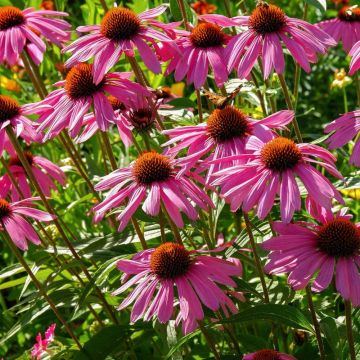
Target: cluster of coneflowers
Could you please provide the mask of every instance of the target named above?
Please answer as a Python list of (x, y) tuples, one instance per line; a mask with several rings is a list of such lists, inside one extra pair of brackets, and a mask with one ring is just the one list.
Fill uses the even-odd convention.
[[(20, 250), (28, 250), (28, 241), (38, 245), (42, 241), (28, 220), (53, 221), (74, 256), (78, 256), (60, 219), (48, 200), (52, 190), (65, 185), (65, 176), (61, 169), (46, 158), (24, 151), (21, 144), (42, 143), (55, 138), (62, 142), (99, 202), (93, 209), (95, 223), (101, 222), (109, 212), (109, 221), (121, 232), (128, 226), (134, 227), (143, 249), (131, 259), (121, 259), (116, 265), (123, 274), (121, 287), (112, 293), (118, 296), (133, 287), (119, 306), (119, 310), (132, 306), (130, 321), (158, 319), (163, 324), (174, 318), (177, 325), (181, 323), (184, 335), (194, 331), (205, 317), (205, 308), (228, 316), (238, 311), (237, 302), (243, 300), (243, 295), (236, 291), (235, 278), (242, 275), (242, 266), (237, 258), (223, 258), (221, 251), (232, 246), (232, 241), (216, 246), (213, 238), (203, 248), (194, 248), (180, 232), (185, 223), (197, 221), (199, 214), (212, 213), (214, 194), (230, 204), (231, 212), (242, 211), (250, 238), (252, 229), (248, 212), (264, 221), (275, 206), (280, 209), (280, 221), (271, 221), (272, 230), (278, 234), (261, 245), (270, 255), (264, 270), (270, 274), (288, 273), (288, 283), (295, 291), (306, 288), (318, 292), (328, 288), (335, 276), (336, 289), (347, 302), (360, 307), (360, 284), (359, 271), (360, 229), (342, 207), (338, 213), (333, 212), (334, 203), (345, 204), (339, 192), (324, 173), (343, 179), (335, 164), (337, 158), (322, 146), (303, 142), (284, 76), (286, 48), (299, 67), (309, 73), (319, 54), (325, 54), (340, 41), (352, 57), (350, 75), (360, 69), (360, 10), (355, 6), (342, 9), (337, 18), (314, 25), (303, 20), (289, 17), (279, 7), (260, 1), (249, 16), (199, 15), (195, 24), (189, 23), (183, 11), (184, 21), (165, 24), (155, 19), (167, 10), (165, 5), (137, 14), (128, 8), (116, 7), (107, 11), (100, 24), (77, 27), (77, 33), (87, 33), (70, 43), (70, 24), (59, 18), (68, 14), (56, 11), (25, 9), (8, 6), (0, 8), (0, 64), (19, 64), (25, 67), (42, 101), (22, 106), (10, 96), (0, 95), (0, 151), (9, 154), (1, 159), (6, 172), (0, 180), (0, 221), (4, 239), (12, 241)], [(251, 80), (254, 67), (260, 67), (265, 82), (273, 72), (277, 73), (289, 109), (280, 111), (268, 107), (261, 93), (264, 118), (252, 119), (242, 109), (229, 104), (221, 105), (204, 118), (198, 90), (206, 85), (209, 73), (213, 74), (216, 86), (222, 89), (234, 70), (238, 78)], [(198, 111), (200, 122), (191, 126), (166, 126), (158, 110), (166, 107), (169, 94), (159, 93), (151, 87), (134, 57), (138, 54), (147, 69), (157, 74), (161, 73), (163, 64), (167, 64), (164, 76), (173, 73), (176, 82), (186, 78), (187, 85), (194, 85), (198, 96)], [(104, 153), (113, 169), (94, 186), (74, 145), (86, 141), (97, 133), (101, 135)], [(58, 89), (48, 93), (36, 69), (46, 50), (45, 40), (61, 47), (63, 53), (72, 54), (65, 63), (64, 78), (53, 85)], [(342, 147), (358, 136), (360, 129), (360, 111), (356, 110), (342, 116), (327, 126), (324, 131), (332, 134), (327, 141), (330, 149)], [(148, 215), (160, 220), (162, 244), (149, 249), (135, 214), (140, 207)], [(134, 146), (139, 154), (127, 167), (118, 168), (108, 135), (115, 127), (125, 147)], [(295, 359), (270, 348), (246, 355), (244, 359)], [(112, 70), (124, 56), (130, 63), (134, 72), (120, 72)], [(294, 214), (303, 209), (306, 197), (306, 211), (313, 218), (306, 222), (293, 221)], [(353, 147), (350, 163), (360, 167), (360, 140)], [(256, 262), (266, 301), (268, 296), (261, 263)], [(165, 137), (163, 152), (153, 149), (151, 141)], [(174, 235), (174, 242), (165, 242), (164, 229), (168, 225)], [(76, 342), (76, 337), (59, 313), (56, 314)], [(36, 209), (33, 202), (42, 200), (47, 212)], [(47, 296), (38, 280), (35, 284), (43, 295)], [(139, 145), (135, 135), (140, 133), (144, 142)], [(320, 335), (318, 339), (321, 359), (323, 355)], [(257, 258), (256, 247), (252, 242), (253, 255)], [(34, 113), (38, 119), (31, 120), (27, 117)], [(13, 247), (23, 265), (24, 260)], [(39, 197), (31, 197), (35, 189)], [(293, 127), (297, 137), (291, 136)], [(214, 346), (215, 357), (220, 358)]]

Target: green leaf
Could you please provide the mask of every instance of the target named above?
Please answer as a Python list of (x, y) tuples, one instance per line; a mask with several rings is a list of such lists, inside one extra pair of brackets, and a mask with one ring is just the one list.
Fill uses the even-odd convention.
[(195, 103), (187, 98), (177, 98), (172, 100), (167, 104), (174, 106), (176, 108), (190, 108), (195, 107)]
[[(179, 7), (178, 4), (177, 0), (170, 0), (170, 11), (173, 16), (175, 21), (182, 21), (183, 19), (183, 17)], [(186, 0), (184, 0), (185, 9), (188, 22), (192, 22), (193, 18), (193, 15), (191, 9)]]
[(296, 308), (288, 305), (268, 304), (260, 304), (262, 305), (257, 305), (244, 311), (222, 320), (220, 323), (238, 323), (250, 321), (254, 321), (269, 320), (282, 323), (282, 324), (298, 329), (302, 329), (314, 333), (314, 330), (312, 325), (302, 312)]
[(321, 12), (325, 12), (327, 9), (327, 5), (326, 0), (305, 0), (308, 4), (313, 6), (319, 9)]
[(188, 341), (194, 337), (200, 334), (200, 330), (198, 329), (193, 332), (184, 336), (177, 342), (175, 346), (170, 349), (169, 353), (165, 356), (165, 360), (166, 360), (172, 357), (178, 350), (181, 346), (182, 346)]

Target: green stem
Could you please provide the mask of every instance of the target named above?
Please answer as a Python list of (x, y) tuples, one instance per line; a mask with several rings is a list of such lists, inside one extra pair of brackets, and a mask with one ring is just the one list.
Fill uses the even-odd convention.
[(323, 343), (321, 335), (321, 332), (319, 323), (317, 319), (315, 308), (313, 303), (311, 290), (309, 284), (306, 288), (306, 292), (309, 309), (311, 314), (312, 320), (314, 327), (317, 341), (321, 360), (325, 359), (325, 352)]
[(3, 237), (10, 248), (17, 258), (20, 264), (21, 264), (28, 274), (41, 295), (48, 303), (50, 307), (64, 327), (70, 336), (74, 341), (79, 349), (80, 349), (81, 351), (82, 347), (79, 341), (73, 331), (65, 320), (62, 316), (53, 302), (32, 271), (26, 262), (23, 258), (18, 249), (13, 243), (9, 235), (4, 226), (3, 227), (4, 231), (3, 232)]
[(176, 242), (182, 245), (184, 245), (183, 244), (180, 233), (176, 225), (172, 220), (165, 207), (161, 202), (161, 208), (162, 212), (166, 215), (168, 222), (173, 232)]
[(351, 315), (352, 311), (352, 306), (350, 300), (345, 300), (345, 313), (346, 321), (347, 337), (349, 345), (349, 351), (351, 360), (356, 360), (356, 354), (355, 350), (353, 334), (352, 325), (352, 319)]
[(264, 98), (262, 93), (261, 92), (258, 81), (254, 73), (252, 71), (251, 73), (251, 78), (255, 85), (256, 89), (255, 89), (257, 96), (259, 99), (261, 108), (264, 115), (265, 116), (267, 115), (267, 111)]
[(201, 322), (202, 321), (198, 321), (199, 327), (205, 338), (210, 348), (211, 349), (216, 360), (221, 360), (221, 358), (216, 348), (216, 344), (214, 342), (212, 338), (206, 329)]
[(347, 97), (346, 88), (344, 87), (341, 89), (343, 90), (343, 94), (344, 108), (345, 113), (349, 112), (348, 111), (348, 101)]
[(355, 72), (354, 78), (355, 76), (355, 81), (357, 97), (357, 106), (360, 107), (360, 82), (358, 72)]
[(111, 167), (113, 171), (117, 170), (118, 167), (117, 164), (114, 154), (112, 150), (111, 145), (108, 134), (105, 132), (100, 132), (104, 148), (105, 153), (106, 151), (107, 156), (110, 161)]
[[(286, 82), (284, 77), (283, 74), (278, 74), (278, 75), (282, 89), (285, 99), (288, 109), (294, 111), (294, 107), (290, 96)], [(293, 124), (297, 139), (299, 143), (302, 143), (302, 136), (299, 127), (298, 123), (295, 116), (294, 117), (292, 124)]]
[(249, 237), (254, 257), (255, 263), (261, 283), (263, 289), (264, 297), (264, 301), (269, 304), (269, 295), (265, 280), (265, 278), (263, 270), (261, 263), (260, 258), (257, 252), (255, 240), (253, 235), (250, 221), (247, 213), (244, 212), (243, 214), (247, 232)]

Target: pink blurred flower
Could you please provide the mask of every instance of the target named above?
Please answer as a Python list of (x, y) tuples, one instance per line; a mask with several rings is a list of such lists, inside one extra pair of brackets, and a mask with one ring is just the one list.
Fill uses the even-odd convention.
[[(325, 133), (335, 132), (325, 141), (329, 144), (329, 148), (332, 149), (338, 148), (344, 146), (354, 138), (356, 138), (360, 131), (360, 110), (354, 110), (356, 111), (349, 112), (343, 115), (329, 124), (325, 128)], [(350, 158), (350, 162), (356, 166), (360, 167), (360, 138), (356, 140), (351, 157)]]
[(0, 224), (5, 228), (14, 244), (19, 248), (24, 251), (28, 249), (28, 245), (27, 240), (28, 240), (37, 245), (41, 243), (39, 237), (33, 228), (25, 218), (28, 217), (41, 221), (48, 222), (54, 219), (54, 216), (48, 213), (32, 208), (34, 201), (39, 199), (35, 197), (11, 203), (0, 197)]
[(129, 9), (121, 7), (117, 7), (110, 10), (104, 17), (100, 25), (81, 26), (76, 29), (80, 32), (91, 32), (91, 33), (78, 39), (64, 49), (65, 52), (72, 52), (73, 54), (65, 65), (69, 67), (81, 62), (85, 62), (94, 56), (94, 65), (93, 69), (94, 83), (99, 84), (102, 80), (105, 73), (111, 69), (118, 61), (123, 52), (128, 56), (134, 57), (134, 48), (137, 48), (142, 59), (147, 67), (155, 73), (161, 73), (161, 66), (156, 56), (149, 46), (145, 41), (172, 41), (169, 36), (154, 29), (156, 27), (167, 31), (171, 24), (164, 24), (153, 19), (163, 13), (167, 7), (163, 5), (157, 7), (143, 12), (138, 15)]
[(208, 155), (202, 167), (209, 170), (207, 172), (206, 183), (208, 183), (213, 173), (236, 163), (230, 161), (226, 163), (222, 162), (217, 164), (206, 164), (207, 160), (209, 161), (246, 153), (245, 145), (251, 134), (265, 141), (267, 140), (266, 133), (273, 133), (273, 129), (285, 129), (285, 125), (291, 122), (294, 116), (294, 111), (280, 111), (261, 120), (253, 120), (240, 110), (232, 106), (228, 106), (223, 109), (218, 109), (214, 110), (205, 123), (194, 126), (185, 126), (163, 131), (163, 133), (169, 136), (171, 139), (162, 146), (176, 145), (171, 147), (167, 150), (169, 154), (175, 155), (184, 149), (188, 149), (186, 156), (181, 159), (182, 165), (186, 165), (183, 171), (188, 170), (194, 166), (199, 159), (206, 155)]
[(249, 29), (234, 37), (230, 42), (226, 49), (226, 55), (230, 72), (236, 66), (239, 78), (247, 78), (259, 57), (263, 60), (264, 79), (268, 78), (273, 69), (279, 74), (283, 73), (285, 69), (285, 63), (282, 42), (299, 65), (308, 73), (311, 69), (309, 63), (315, 63), (317, 60), (317, 53), (325, 54), (328, 47), (336, 45), (335, 40), (322, 30), (315, 26), (303, 20), (287, 17), (283, 11), (275, 5), (259, 4), (250, 16), (240, 16), (232, 19), (237, 21), (238, 25), (247, 27)]
[(139, 206), (141, 202), (145, 199), (142, 209), (149, 215), (154, 216), (158, 215), (160, 208), (160, 204), (162, 203), (173, 221), (179, 227), (183, 227), (184, 225), (180, 211), (186, 214), (191, 220), (195, 220), (198, 214), (192, 203), (193, 202), (201, 208), (206, 209), (213, 204), (204, 191), (199, 188), (185, 175), (177, 176), (176, 171), (177, 161), (161, 154), (152, 151), (141, 154), (129, 167), (116, 170), (104, 177), (94, 188), (98, 191), (102, 191), (111, 189), (103, 202), (93, 208), (95, 212), (95, 222), (100, 221), (108, 210), (118, 207), (128, 198), (128, 204), (117, 217), (119, 221), (119, 231), (122, 231)]
[(44, 136), (44, 141), (54, 137), (67, 127), (71, 137), (75, 137), (80, 131), (84, 117), (92, 105), (94, 106), (95, 119), (101, 131), (106, 131), (113, 120), (116, 116), (110, 102), (104, 93), (107, 92), (126, 104), (128, 103), (130, 98), (135, 97), (139, 94), (146, 95), (151, 94), (148, 90), (138, 84), (128, 80), (132, 73), (111, 73), (107, 74), (102, 78), (101, 82), (95, 85), (92, 74), (92, 65), (88, 64), (78, 64), (69, 71), (64, 81), (59, 81), (54, 85), (64, 87), (50, 93), (41, 103), (52, 106), (54, 111), (44, 113), (38, 120), (40, 124), (37, 130), (39, 132), (48, 129), (48, 131)]
[(270, 349), (263, 349), (255, 352), (244, 355), (243, 360), (296, 360), (296, 358), (290, 355), (283, 353)]
[(0, 157), (6, 145), (9, 141), (6, 132), (6, 127), (11, 125), (16, 135), (22, 137), (26, 140), (33, 141), (40, 141), (40, 136), (36, 132), (34, 123), (23, 115), (41, 114), (44, 111), (48, 111), (52, 108), (50, 106), (38, 103), (20, 106), (17, 101), (10, 97), (5, 95), (0, 95)]
[[(336, 159), (330, 152), (316, 145), (303, 143), (295, 144), (292, 140), (282, 137), (276, 137), (269, 135), (267, 143), (255, 137), (251, 137), (247, 144), (247, 149), (254, 152), (250, 154), (238, 155), (231, 158), (244, 160), (243, 164), (232, 166), (213, 175), (218, 177), (211, 185), (221, 185), (221, 195), (231, 203), (231, 211), (236, 211), (241, 205), (244, 212), (248, 212), (257, 204), (257, 214), (260, 219), (264, 219), (270, 211), (275, 201), (276, 194), (280, 195), (280, 209), (282, 222), (290, 222), (295, 211), (301, 209), (301, 198), (299, 188), (295, 178), (299, 177), (310, 195), (320, 204), (326, 208), (331, 209), (333, 197), (342, 203), (342, 197), (329, 180), (314, 167), (310, 163), (319, 165), (338, 178), (343, 178), (333, 163)], [(218, 161), (228, 161), (226, 157)], [(311, 159), (312, 157), (319, 158), (320, 160)]]
[(223, 32), (221, 29), (238, 25), (235, 21), (222, 15), (204, 15), (198, 17), (200, 23), (189, 31), (174, 31), (180, 36), (175, 41), (177, 48), (172, 44), (164, 43), (164, 47), (160, 50), (163, 60), (172, 59), (167, 69), (166, 74), (175, 71), (174, 76), (176, 81), (180, 81), (187, 75), (187, 85), (194, 83), (195, 88), (198, 89), (205, 83), (208, 73), (210, 65), (214, 73), (214, 76), (217, 86), (222, 87), (228, 78), (227, 64), (225, 60), (225, 47), (231, 37)]
[[(56, 190), (55, 180), (61, 185), (64, 186), (66, 178), (62, 170), (56, 165), (44, 157), (36, 156), (29, 152), (25, 152), (25, 155), (31, 167), (33, 173), (45, 196), (51, 196), (51, 190)], [(16, 180), (25, 198), (31, 197), (31, 188), (28, 182), (26, 173), (19, 159), (15, 154), (9, 159), (9, 169)], [(12, 201), (18, 201), (22, 198), (13, 185), (7, 173), (0, 180), (0, 184), (6, 193), (10, 190)]]
[(347, 209), (343, 209), (336, 215), (331, 211), (318, 206), (312, 199), (307, 198), (307, 210), (319, 223), (300, 222), (288, 224), (278, 222), (273, 223), (273, 229), (280, 235), (262, 243), (262, 247), (271, 252), (269, 256), (270, 260), (264, 269), (269, 273), (274, 274), (289, 273), (288, 282), (296, 291), (305, 288), (316, 272), (317, 274), (311, 288), (313, 291), (320, 292), (329, 286), (333, 278), (336, 265), (335, 280), (337, 289), (344, 299), (351, 300), (355, 306), (360, 306), (360, 278), (358, 267), (360, 260), (360, 224), (355, 224), (350, 221), (352, 215), (346, 215)]
[(32, 8), (28, 8), (24, 10), (11, 6), (0, 7), (0, 48), (2, 49), (0, 53), (0, 63), (6, 62), (14, 66), (18, 61), (21, 53), (26, 45), (30, 53), (39, 52), (44, 53), (46, 49), (46, 45), (34, 31), (42, 35), (49, 41), (59, 45), (63, 42), (69, 40), (70, 36), (69, 30), (71, 26), (66, 21), (59, 19), (51, 19), (46, 16), (67, 16), (68, 14), (64, 12), (51, 11), (43, 10), (37, 11)]
[(352, 48), (349, 54), (352, 58), (351, 60), (349, 74), (352, 75), (357, 71), (360, 69), (360, 41), (358, 41)]
[(345, 51), (349, 52), (350, 50), (357, 41), (360, 41), (360, 9), (356, 7), (345, 6), (340, 9), (336, 18), (324, 21), (319, 23), (318, 26), (334, 38), (337, 42), (342, 41)]
[(42, 356), (46, 352), (49, 345), (54, 339), (54, 334), (56, 326), (55, 322), (46, 330), (45, 334), (45, 338), (43, 340), (41, 333), (38, 334), (36, 338), (36, 345), (35, 343), (34, 348), (31, 353), (31, 354), (36, 360), (40, 360)]
[[(203, 304), (212, 311), (218, 311), (221, 305), (233, 312), (237, 311), (236, 307), (226, 294), (216, 283), (227, 286), (236, 287), (236, 283), (230, 277), (240, 275), (240, 269), (232, 263), (216, 257), (201, 255), (205, 251), (197, 250), (188, 251), (181, 245), (173, 243), (165, 243), (156, 248), (146, 250), (139, 253), (131, 260), (126, 259), (118, 261), (117, 265), (118, 269), (124, 272), (123, 285), (112, 294), (117, 295), (122, 293), (132, 286), (136, 285), (134, 290), (129, 294), (119, 306), (119, 311), (135, 302), (131, 314), (131, 321), (134, 322), (142, 318), (147, 321), (156, 316), (161, 323), (165, 323), (171, 319), (176, 304), (173, 286), (176, 286), (180, 310), (176, 318), (176, 325), (183, 321), (183, 333), (188, 334), (198, 327), (197, 321), (204, 318)], [(220, 251), (219, 248), (212, 251)]]

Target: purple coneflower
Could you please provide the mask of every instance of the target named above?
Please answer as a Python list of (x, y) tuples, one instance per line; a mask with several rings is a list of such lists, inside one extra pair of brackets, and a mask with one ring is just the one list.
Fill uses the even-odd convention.
[(243, 360), (295, 360), (297, 359), (293, 356), (273, 350), (274, 349), (263, 349), (255, 352), (244, 355)]
[(335, 40), (330, 37), (327, 33), (315, 26), (303, 20), (287, 17), (283, 11), (275, 5), (259, 4), (255, 9), (250, 16), (240, 16), (232, 19), (237, 21), (238, 25), (244, 26), (249, 29), (236, 36), (230, 41), (226, 49), (229, 71), (236, 67), (240, 78), (247, 78), (258, 59), (262, 59), (263, 64), (264, 78), (268, 78), (273, 69), (279, 74), (283, 73), (285, 69), (285, 63), (282, 42), (295, 60), (306, 72), (310, 72), (311, 68), (309, 63), (313, 63), (317, 61), (317, 53), (325, 54), (328, 47), (336, 45)]
[(122, 279), (124, 283), (120, 288), (113, 292), (114, 296), (122, 293), (135, 284), (135, 289), (126, 297), (119, 307), (120, 311), (134, 302), (130, 320), (134, 322), (142, 318), (147, 322), (155, 316), (162, 323), (168, 322), (171, 318), (176, 304), (175, 299), (174, 284), (178, 292), (176, 292), (180, 309), (176, 319), (176, 325), (183, 321), (183, 334), (191, 333), (198, 325), (198, 321), (204, 318), (203, 304), (212, 311), (217, 311), (222, 307), (229, 308), (231, 312), (236, 312), (236, 307), (224, 290), (220, 288), (217, 284), (233, 287), (237, 285), (230, 277), (240, 275), (241, 269), (233, 263), (216, 257), (202, 255), (202, 251), (195, 250), (189, 251), (181, 245), (173, 243), (165, 243), (156, 248), (149, 249), (139, 253), (131, 260), (120, 260), (117, 264), (118, 269), (125, 273)]
[(31, 353), (32, 357), (36, 358), (36, 360), (41, 360), (41, 359), (46, 353), (48, 347), (51, 342), (53, 342), (56, 325), (55, 323), (51, 325), (50, 325), (48, 329), (45, 332), (45, 337), (43, 340), (40, 332), (36, 337), (36, 343), (34, 346), (34, 348)]
[(18, 61), (19, 57), (25, 46), (32, 52), (39, 52), (44, 53), (46, 49), (46, 45), (38, 35), (40, 34), (53, 43), (58, 44), (68, 40), (70, 36), (69, 32), (70, 26), (66, 21), (59, 19), (51, 19), (46, 16), (67, 16), (68, 14), (63, 12), (43, 10), (37, 11), (32, 8), (28, 8), (24, 10), (11, 6), (0, 7), (0, 63), (6, 62), (11, 65), (15, 65)]

